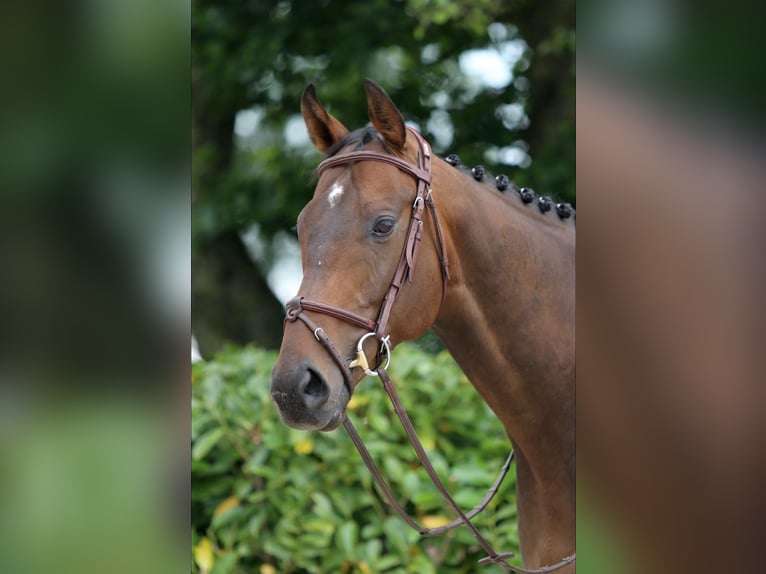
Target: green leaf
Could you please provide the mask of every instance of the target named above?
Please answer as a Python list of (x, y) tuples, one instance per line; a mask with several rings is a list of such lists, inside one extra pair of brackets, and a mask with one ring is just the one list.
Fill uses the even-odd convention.
[(387, 457), (384, 461), (383, 465), (386, 475), (392, 480), (398, 482), (402, 481), (404, 477), (405, 471), (404, 467), (400, 461), (396, 458), (392, 457)]
[(402, 558), (398, 556), (390, 554), (383, 556), (374, 562), (375, 570), (377, 572), (381, 572), (394, 567), (402, 565)]
[(453, 468), (452, 472), (452, 476), (458, 484), (483, 485), (489, 485), (495, 477), (489, 472), (482, 468), (468, 467), (461, 467)]
[(385, 519), (383, 527), (384, 532), (387, 538), (401, 556), (408, 556), (408, 543), (406, 533), (406, 529), (409, 528), (400, 518), (391, 516)]
[(418, 554), (412, 558), (411, 562), (407, 565), (407, 572), (414, 574), (436, 574), (436, 567), (433, 562), (426, 556), (422, 554)]
[(217, 427), (205, 433), (193, 444), (192, 451), (192, 458), (195, 460), (199, 460), (205, 457), (209, 452), (223, 437), (225, 433), (223, 428)]
[(364, 544), (363, 549), (363, 557), (366, 562), (371, 563), (375, 563), (381, 555), (382, 549), (382, 541), (376, 538), (368, 541)]
[(358, 540), (358, 525), (354, 522), (346, 522), (338, 528), (336, 535), (339, 546), (349, 560), (354, 560), (356, 556), (355, 548)]
[(211, 528), (216, 529), (221, 528), (226, 525), (236, 521), (246, 515), (247, 510), (241, 507), (236, 507), (223, 512), (223, 513), (213, 517), (211, 524)]
[(234, 552), (226, 552), (216, 557), (216, 560), (210, 574), (233, 574), (237, 566), (238, 558)]
[(317, 515), (325, 518), (334, 517), (334, 511), (330, 499), (324, 494), (320, 492), (315, 492), (310, 496), (314, 503), (314, 510)]

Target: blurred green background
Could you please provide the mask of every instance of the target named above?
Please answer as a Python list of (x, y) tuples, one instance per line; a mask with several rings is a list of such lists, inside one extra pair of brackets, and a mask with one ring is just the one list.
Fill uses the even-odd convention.
[(5, 2), (0, 9), (0, 251), (0, 573), (162, 573), (188, 570), (189, 433), (190, 151), (190, 6), (184, 3), (131, 0), (52, 2)]

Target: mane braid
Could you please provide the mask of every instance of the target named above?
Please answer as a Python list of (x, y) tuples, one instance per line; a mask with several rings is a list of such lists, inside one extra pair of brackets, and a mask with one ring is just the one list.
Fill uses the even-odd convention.
[[(528, 188), (521, 188), (512, 181), (508, 180), (508, 188), (502, 191), (497, 189), (495, 177), (481, 166), (475, 166), (481, 170), (482, 175), (481, 179), (476, 180), (474, 169), (460, 163), (454, 164), (453, 161), (459, 162), (458, 156), (446, 156), (441, 158), (456, 169), (463, 176), (469, 178), (472, 182), (485, 187), (489, 190), (500, 195), (507, 196), (510, 200), (512, 195), (516, 195), (515, 199), (522, 201), (521, 194), (522, 190), (533, 191)], [(551, 213), (556, 214), (556, 206), (562, 204), (568, 207), (571, 212), (572, 223), (576, 223), (576, 209), (570, 204), (565, 202), (561, 202), (560, 198), (552, 194), (536, 195), (534, 202), (537, 203), (537, 200), (542, 197), (547, 197), (552, 203)], [(557, 216), (557, 219), (563, 223), (568, 219)]]

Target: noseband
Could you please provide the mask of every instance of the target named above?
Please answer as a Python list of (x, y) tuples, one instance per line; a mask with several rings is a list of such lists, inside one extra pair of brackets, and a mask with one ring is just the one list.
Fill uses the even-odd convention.
[[(342, 373), (350, 395), (355, 387), (351, 368), (358, 366), (368, 375), (379, 377), (406, 432), (417, 455), (434, 484), (447, 503), (457, 513), (457, 518), (448, 524), (437, 528), (425, 528), (410, 517), (397, 501), (348, 416), (344, 414), (343, 425), (387, 501), (401, 518), (416, 531), (425, 536), (439, 535), (464, 524), (488, 554), (479, 564), (498, 564), (506, 570), (529, 574), (539, 574), (556, 570), (575, 561), (575, 555), (567, 556), (555, 564), (534, 570), (529, 570), (508, 564), (506, 559), (513, 557), (514, 553), (497, 553), (470, 520), (484, 509), (495, 494), (509, 470), (513, 455), (511, 451), (495, 481), (481, 502), (468, 512), (463, 511), (448, 492), (432, 465), (387, 373), (391, 357), (390, 334), (386, 334), (391, 311), (402, 286), (407, 282), (411, 282), (422, 238), (424, 206), (429, 208), (433, 220), (442, 275), (442, 304), (446, 298), (449, 269), (445, 246), (431, 187), (431, 150), (429, 144), (413, 128), (407, 128), (418, 144), (418, 165), (414, 166), (397, 157), (374, 151), (358, 151), (325, 159), (318, 167), (319, 175), (329, 168), (361, 161), (376, 161), (389, 164), (415, 177), (417, 188), (405, 242), (391, 285), (383, 299), (377, 319), (373, 321), (356, 313), (325, 303), (306, 299), (299, 295), (287, 302), (286, 322), (301, 320), (332, 357)], [(305, 311), (328, 315), (368, 331), (357, 342), (356, 359), (350, 362), (341, 354), (321, 327), (306, 315)], [(363, 347), (365, 340), (372, 337), (379, 341), (376, 370), (370, 369)], [(385, 366), (379, 365), (385, 359)]]

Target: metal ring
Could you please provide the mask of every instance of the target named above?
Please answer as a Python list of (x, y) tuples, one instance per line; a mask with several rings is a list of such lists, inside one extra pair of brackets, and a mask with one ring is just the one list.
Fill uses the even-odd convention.
[(422, 205), (424, 201), (424, 200), (422, 196), (419, 196), (415, 198), (413, 205), (413, 210), (417, 209), (418, 203), (419, 201)]
[[(383, 368), (387, 370), (390, 364), (391, 359), (390, 340), (390, 335), (386, 336), (380, 340), (386, 352), (386, 363)], [(357, 345), (357, 352), (363, 352), (363, 343), (368, 338), (377, 334), (374, 332), (369, 332), (361, 337)], [(371, 376), (378, 376), (378, 372), (369, 369), (365, 369), (365, 374)]]
[(314, 335), (317, 340), (317, 341), (321, 342), (321, 340), (318, 334), (319, 331), (322, 331), (323, 333), (323, 329), (321, 327), (317, 327), (313, 332)]

